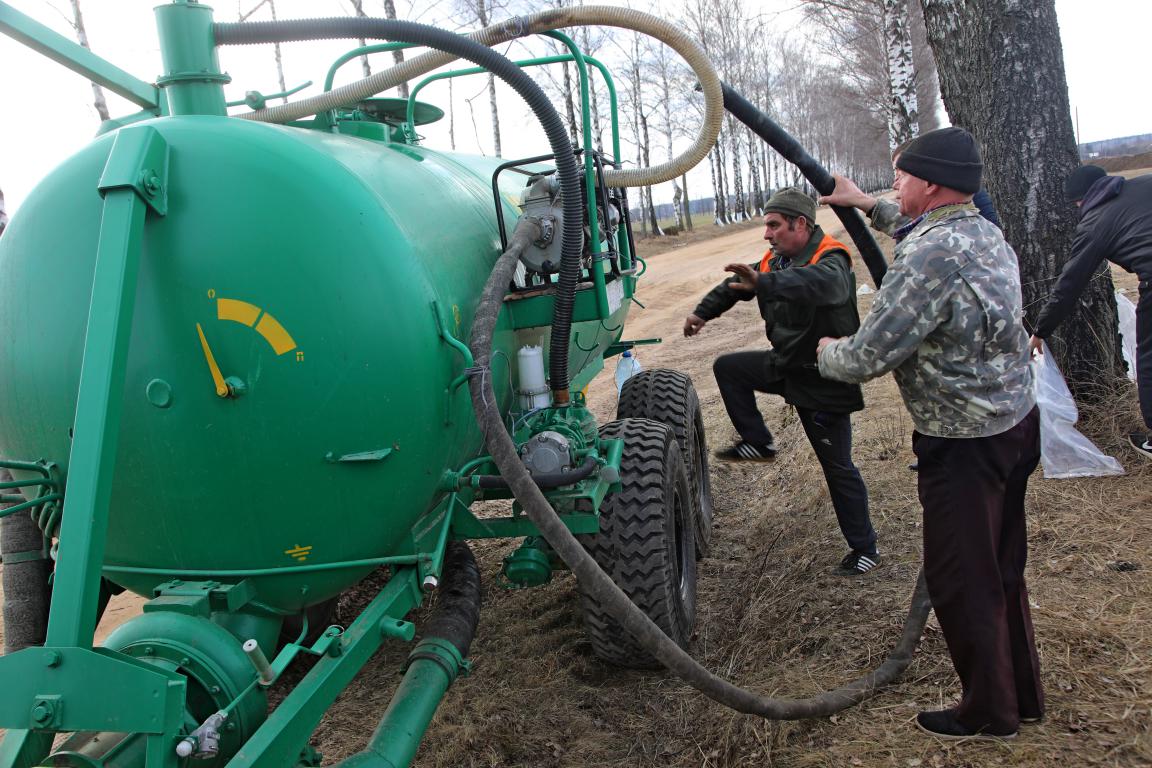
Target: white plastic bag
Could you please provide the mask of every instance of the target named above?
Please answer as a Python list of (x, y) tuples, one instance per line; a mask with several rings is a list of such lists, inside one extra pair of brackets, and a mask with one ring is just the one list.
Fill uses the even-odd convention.
[(1056, 479), (1124, 474), (1124, 469), (1116, 459), (1103, 453), (1087, 438), (1073, 427), (1078, 418), (1078, 412), (1064, 379), (1045, 343), (1042, 354), (1033, 360), (1036, 400), (1040, 408), (1042, 464), (1045, 478)]
[(1115, 295), (1117, 306), (1119, 327), (1122, 343), (1122, 353), (1128, 369), (1128, 378), (1132, 381), (1136, 381), (1137, 376), (1136, 371), (1136, 306), (1122, 291), (1116, 290)]

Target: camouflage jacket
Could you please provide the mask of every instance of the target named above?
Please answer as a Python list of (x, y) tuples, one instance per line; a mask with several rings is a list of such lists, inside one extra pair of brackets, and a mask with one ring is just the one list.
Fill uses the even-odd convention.
[(892, 202), (880, 201), (872, 216), (874, 228), (891, 232), (896, 226), (913, 224), (898, 244), (892, 266), (857, 334), (828, 345), (819, 358), (819, 370), (824, 377), (859, 383), (892, 371), (918, 432), (938, 437), (969, 438), (996, 435), (1016, 425), (1035, 405), (1028, 353), (1028, 336), (1021, 323), (1022, 301), (1016, 255), (998, 230), (970, 204), (949, 205), (930, 212), (913, 223), (899, 217)]

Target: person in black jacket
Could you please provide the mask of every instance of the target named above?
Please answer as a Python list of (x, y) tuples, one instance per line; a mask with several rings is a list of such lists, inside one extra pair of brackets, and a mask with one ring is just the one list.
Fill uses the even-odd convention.
[(756, 404), (755, 391), (779, 395), (796, 408), (799, 419), (823, 469), (840, 528), (851, 549), (841, 562), (840, 572), (847, 575), (866, 573), (878, 564), (876, 534), (869, 519), (867, 490), (851, 456), (851, 413), (864, 408), (860, 386), (823, 379), (816, 366), (816, 344), (820, 337), (850, 335), (860, 326), (851, 261), (846, 247), (815, 226), (815, 201), (798, 189), (786, 188), (773, 195), (765, 207), (765, 238), (772, 246), (758, 265), (730, 264), (724, 268), (735, 275), (709, 292), (684, 322), (684, 336), (695, 336), (705, 325), (741, 301), (756, 297), (772, 349), (725, 354), (714, 362), (714, 372), (727, 412), (741, 438), (735, 445), (716, 454), (719, 458), (734, 461), (768, 461), (776, 454), (775, 442)]
[(1080, 217), (1072, 247), (1072, 254), (1065, 266), (1046, 305), (1040, 314), (1030, 344), (1034, 353), (1040, 352), (1042, 340), (1048, 338), (1072, 310), (1080, 295), (1102, 262), (1106, 259), (1139, 277), (1139, 296), (1136, 313), (1137, 334), (1136, 371), (1139, 402), (1145, 430), (1130, 434), (1128, 439), (1132, 447), (1147, 458), (1152, 459), (1152, 376), (1152, 174), (1129, 179), (1109, 175), (1099, 166), (1085, 165), (1072, 172), (1065, 181), (1065, 199), (1080, 208)]

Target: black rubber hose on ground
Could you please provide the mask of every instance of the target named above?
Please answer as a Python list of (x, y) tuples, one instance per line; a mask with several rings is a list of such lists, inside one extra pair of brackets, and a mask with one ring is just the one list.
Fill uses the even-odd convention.
[(478, 624), (482, 598), (480, 574), (474, 555), (465, 541), (448, 542), (442, 571), (443, 579), (438, 588), (438, 598), (432, 615), (422, 628), (422, 636), (442, 638), (453, 644), (463, 658), (467, 658)]
[[(835, 185), (833, 177), (787, 132), (726, 83), (722, 83), (725, 109), (752, 130), (788, 161), (795, 165), (821, 195), (831, 194)], [(831, 206), (860, 253), (875, 285), (879, 287), (887, 270), (886, 259), (859, 212), (853, 207)]]
[[(10, 654), (28, 647), (43, 645), (46, 636), (51, 595), (50, 580), (52, 562), (43, 551), (44, 541), (42, 532), (29, 512), (24, 511), (0, 519), (0, 558), (3, 562), (3, 601), (4, 655)], [(12, 481), (12, 477), (7, 470), (0, 470), (0, 482)], [(14, 504), (0, 504), (1, 510)]]
[[(475, 316), (469, 344), (476, 365), (469, 384), (472, 403), (493, 459), (526, 513), (550, 545), (575, 574), (641, 646), (681, 678), (717, 702), (741, 712), (779, 720), (829, 716), (867, 698), (896, 679), (908, 667), (931, 608), (922, 573), (918, 577), (900, 639), (883, 663), (873, 672), (840, 688), (805, 699), (775, 699), (744, 690), (709, 672), (666, 636), (619, 588), (582, 547), (548, 503), (520, 459), (497, 406), (488, 367), (493, 346), (493, 333), (507, 286), (518, 261), (516, 249), (511, 246), (496, 262), (482, 294)], [(535, 238), (529, 227), (518, 227), (513, 237)]]
[(550, 383), (556, 405), (566, 405), (569, 399), (568, 353), (575, 292), (580, 275), (583, 246), (583, 201), (580, 172), (564, 122), (549, 99), (533, 80), (503, 55), (466, 37), (426, 25), (403, 21), (367, 18), (329, 18), (268, 22), (216, 23), (213, 28), (217, 45), (259, 44), (334, 38), (381, 39), (414, 43), (445, 51), (469, 60), (501, 78), (524, 99), (541, 124), (554, 155), (562, 194), (564, 218), (562, 232), (561, 268), (555, 293), (549, 355)]

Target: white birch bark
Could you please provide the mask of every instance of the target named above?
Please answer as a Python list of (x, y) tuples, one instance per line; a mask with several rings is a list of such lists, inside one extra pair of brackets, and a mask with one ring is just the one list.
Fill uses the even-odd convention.
[(882, 0), (884, 35), (887, 52), (890, 103), (888, 117), (889, 141), (891, 150), (918, 135), (918, 107), (912, 43), (909, 21), (908, 0)]

